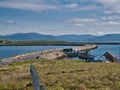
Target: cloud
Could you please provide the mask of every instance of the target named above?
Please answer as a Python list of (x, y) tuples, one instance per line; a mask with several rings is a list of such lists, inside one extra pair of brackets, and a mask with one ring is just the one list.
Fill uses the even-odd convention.
[(81, 3), (82, 1), (75, 0), (74, 2), (68, 1), (70, 0), (66, 1), (68, 0), (63, 1), (61, 0), (62, 1), (58, 0), (49, 0), (51, 1), (47, 0), (3, 0), (1, 1), (0, 2), (0, 7), (11, 8), (26, 10), (37, 11), (41, 11), (54, 10), (59, 11), (57, 10), (66, 11), (73, 11), (71, 12), (79, 11), (94, 10), (100, 7), (97, 6), (95, 5), (84, 5), (86, 6), (81, 5)]
[(17, 9), (30, 10), (34, 11), (47, 10), (54, 10), (58, 9), (58, 7), (54, 5), (47, 5), (39, 4), (25, 3), (27, 4), (23, 3), (9, 2), (1, 2), (0, 5), (0, 7), (15, 8)]
[(95, 25), (96, 22), (98, 22), (98, 19), (94, 18), (72, 18), (65, 21), (69, 23), (71, 23), (73, 26), (78, 27), (82, 27), (87, 28), (93, 25)]
[(14, 24), (16, 22), (12, 20), (2, 20), (0, 21), (1, 23), (10, 24)]
[(120, 20), (120, 16), (118, 15), (112, 15), (110, 16), (105, 16), (101, 17), (101, 20), (105, 21), (114, 20)]
[(71, 23), (73, 26), (78, 27), (85, 27), (86, 28), (98, 26), (119, 26), (120, 24), (120, 16), (116, 15), (111, 15), (113, 16), (106, 16), (99, 18), (73, 18), (66, 20), (66, 22)]
[(100, 24), (105, 25), (120, 25), (120, 22), (110, 21), (108, 22), (103, 22)]
[(82, 22), (84, 23), (85, 22), (95, 22), (97, 20), (93, 18), (73, 18), (67, 21), (75, 23)]
[(100, 36), (105, 34), (105, 32), (99, 31), (96, 32), (95, 30), (94, 33), (92, 33), (90, 34)]
[(76, 11), (87, 11), (96, 10), (100, 8), (99, 6), (93, 5), (88, 5), (86, 6), (82, 6), (76, 9)]
[(71, 3), (73, 4), (66, 4), (61, 7), (65, 8), (78, 8), (80, 6), (76, 3)]
[(105, 22), (100, 22), (96, 23), (96, 25), (109, 26), (117, 26), (118, 25), (119, 27), (120, 23), (120, 22), (112, 21), (107, 21)]
[(97, 0), (97, 2), (99, 2), (103, 5), (106, 10), (105, 11), (106, 14), (112, 14), (117, 13), (115, 14), (120, 14), (120, 0)]
[(65, 8), (65, 10), (74, 12), (83, 11), (95, 10), (99, 8), (99, 7), (95, 5), (91, 5), (81, 6), (80, 4), (76, 3), (72, 3), (70, 4), (60, 5), (61, 9), (64, 10)]
[(80, 27), (84, 26), (84, 25), (80, 23), (77, 23), (73, 25), (76, 27)]

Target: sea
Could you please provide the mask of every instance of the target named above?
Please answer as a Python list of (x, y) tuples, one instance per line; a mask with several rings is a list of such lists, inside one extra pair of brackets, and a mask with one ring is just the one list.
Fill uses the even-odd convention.
[[(8, 58), (18, 55), (27, 53), (39, 51), (51, 49), (62, 48), (67, 48), (76, 47), (74, 46), (0, 46), (0, 59)], [(105, 52), (109, 51), (116, 55), (116, 56), (120, 56), (120, 46), (118, 45), (99, 45), (98, 48), (90, 51), (91, 55), (98, 56), (102, 56)]]

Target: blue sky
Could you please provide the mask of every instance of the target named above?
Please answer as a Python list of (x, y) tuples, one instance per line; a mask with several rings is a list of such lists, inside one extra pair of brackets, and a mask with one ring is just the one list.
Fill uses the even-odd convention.
[(21, 33), (36, 32), (42, 34), (60, 35), (67, 34), (79, 34), (77, 35), (84, 34), (102, 35), (107, 34), (120, 33), (120, 0), (0, 0), (0, 34), (4, 35), (6, 34)]

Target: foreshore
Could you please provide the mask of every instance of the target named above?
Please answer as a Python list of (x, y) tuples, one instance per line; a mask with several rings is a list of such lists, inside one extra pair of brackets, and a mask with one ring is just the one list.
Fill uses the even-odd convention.
[[(56, 49), (52, 49), (48, 50), (40, 51), (29, 53), (24, 54), (15, 56), (10, 58), (2, 59), (0, 63), (0, 66), (8, 65), (12, 63), (17, 62), (28, 60), (36, 60), (34, 59), (43, 60), (47, 59), (45, 60), (52, 59), (58, 59), (63, 58), (67, 56), (65, 52), (63, 52), (63, 48), (60, 48)], [(98, 48), (98, 46), (96, 45), (87, 45), (83, 46), (75, 47), (72, 49), (77, 49), (81, 51), (86, 50), (90, 50)]]
[(62, 48), (60, 48), (56, 49), (46, 50), (40, 51), (29, 53), (24, 54), (15, 56), (10, 58), (2, 59), (0, 63), (0, 66), (7, 65), (12, 64), (10, 63), (16, 62), (28, 60), (32, 60), (36, 59), (40, 60), (49, 59), (55, 59), (62, 58), (66, 56), (66, 54), (64, 53)]

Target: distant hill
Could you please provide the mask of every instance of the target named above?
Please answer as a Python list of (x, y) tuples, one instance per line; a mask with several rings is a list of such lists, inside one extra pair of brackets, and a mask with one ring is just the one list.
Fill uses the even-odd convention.
[(55, 36), (51, 35), (47, 35), (35, 33), (15, 33), (17, 34), (6, 35), (2, 36), (4, 35), (0, 35), (0, 39), (4, 39), (17, 40), (51, 40), (66, 41), (73, 42), (88, 41), (120, 41), (120, 34), (109, 34), (101, 36), (96, 36), (88, 34), (84, 35), (72, 35), (74, 34), (65, 35)]
[(87, 34), (88, 35), (64, 35), (58, 36), (57, 35), (56, 40), (68, 41), (75, 42), (84, 41), (88, 41), (89, 39), (93, 39), (97, 37), (98, 36), (95, 36)]
[(50, 35), (46, 35), (35, 33), (17, 33), (15, 34), (2, 36), (1, 34), (0, 38), (4, 39), (17, 40), (53, 40), (66, 41), (77, 42), (86, 40), (91, 39), (96, 37), (97, 36), (87, 35), (66, 35), (56, 36)]
[(107, 34), (105, 35), (96, 37), (96, 38), (91, 39), (91, 41), (120, 41), (120, 34)]
[(17, 33), (15, 34), (3, 36), (0, 36), (0, 38), (14, 40), (54, 40), (54, 36), (50, 35), (46, 35), (35, 33)]

